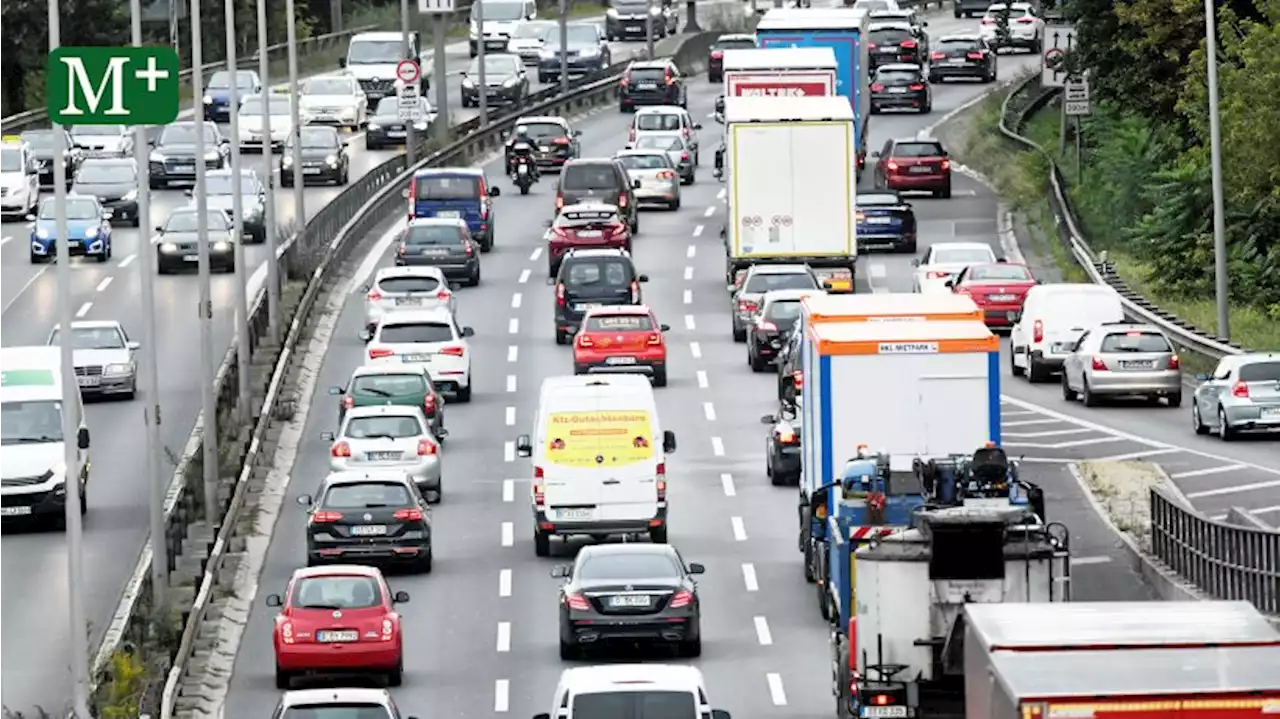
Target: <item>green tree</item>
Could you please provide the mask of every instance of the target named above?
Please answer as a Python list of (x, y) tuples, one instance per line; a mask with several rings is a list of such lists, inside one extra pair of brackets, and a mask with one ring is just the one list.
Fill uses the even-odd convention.
[[(6, 114), (19, 112), (44, 101), (44, 69), (49, 46), (48, 4), (43, 0), (6, 0), (0, 7), (0, 24), (5, 29), (0, 38), (0, 51), (5, 61), (0, 69)], [(61, 44), (65, 46), (96, 46), (124, 44), (128, 39), (128, 5), (117, 0), (63, 0), (60, 4), (60, 24)]]

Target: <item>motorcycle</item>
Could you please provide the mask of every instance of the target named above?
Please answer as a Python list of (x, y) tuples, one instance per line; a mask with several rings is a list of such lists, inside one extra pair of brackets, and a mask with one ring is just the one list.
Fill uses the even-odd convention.
[(537, 181), (536, 170), (532, 165), (532, 161), (526, 157), (520, 157), (515, 160), (514, 169), (511, 176), (511, 180), (519, 188), (521, 195), (527, 195), (532, 184)]

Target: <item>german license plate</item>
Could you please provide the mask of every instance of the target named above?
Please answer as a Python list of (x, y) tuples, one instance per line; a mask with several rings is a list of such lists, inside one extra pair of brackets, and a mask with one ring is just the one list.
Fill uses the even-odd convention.
[(415, 363), (419, 363), (430, 362), (432, 357), (428, 354), (407, 354), (402, 356), (402, 362)]
[(893, 223), (893, 219), (889, 217), (868, 217), (866, 221), (868, 224), (885, 225)]
[(194, 173), (194, 165), (175, 165), (173, 169), (174, 173)]
[(893, 88), (889, 88), (889, 93), (894, 94), (904, 94), (907, 92), (907, 88), (895, 87), (891, 87)]
[(627, 26), (627, 31), (640, 31), (643, 27), (636, 25), (632, 26)]
[(95, 387), (99, 386), (101, 382), (101, 378), (96, 376), (78, 376), (77, 379), (78, 386), (83, 387)]
[(183, 255), (183, 261), (188, 262), (198, 262), (198, 255)]
[(647, 595), (618, 595), (610, 598), (610, 606), (619, 608), (630, 607), (646, 607), (650, 606), (650, 597)]
[(576, 232), (577, 236), (584, 238), (598, 238), (603, 236), (603, 232), (598, 230), (583, 230)]
[(544, 153), (548, 153), (551, 152), (551, 147), (547, 146), (539, 146), (539, 150)]
[(636, 365), (636, 357), (609, 357), (604, 361), (608, 365), (612, 365), (616, 366), (621, 365)]
[(303, 169), (303, 173), (311, 175), (320, 174), (322, 168), (309, 167)]
[(441, 218), (458, 218), (461, 216), (459, 211), (438, 211), (434, 216)]
[(642, 83), (637, 85), (637, 89), (644, 90), (651, 90), (656, 89), (657, 86), (656, 83)]
[(1016, 296), (1011, 294), (996, 294), (989, 296), (989, 300), (995, 302), (1011, 302), (1016, 300)]
[(927, 174), (932, 172), (932, 168), (927, 166), (913, 166), (909, 168), (909, 173), (914, 174)]
[(579, 303), (574, 306), (576, 311), (584, 312), (593, 308), (600, 306), (598, 303)]
[(406, 131), (388, 131), (388, 137), (395, 138), (402, 138), (406, 137)]
[(1155, 369), (1155, 361), (1149, 360), (1123, 360), (1119, 362), (1121, 369), (1140, 370)]
[(439, 258), (447, 256), (449, 253), (449, 249), (437, 248), (424, 248), (421, 252), (422, 256)]
[(32, 508), (29, 506), (9, 506), (7, 507), (0, 507), (0, 516), (12, 517), (15, 516), (29, 516), (32, 512)]
[(589, 508), (568, 508), (557, 510), (557, 517), (561, 520), (589, 520), (593, 518), (594, 510)]
[(398, 451), (378, 451), (374, 452), (366, 452), (366, 459), (370, 461), (381, 461), (398, 460), (402, 457), (402, 453)]
[(351, 534), (354, 536), (385, 536), (387, 533), (387, 527), (384, 525), (361, 525), (351, 527)]
[(1280, 407), (1263, 407), (1260, 411), (1260, 416), (1264, 418), (1275, 418), (1280, 417)]
[(354, 630), (348, 630), (334, 631), (317, 631), (316, 636), (318, 641), (326, 643), (337, 643), (356, 642), (359, 638), (359, 632)]
[(863, 706), (860, 710), (860, 715), (869, 719), (882, 719), (907, 717), (907, 707), (903, 706)]
[(420, 306), (422, 302), (421, 298), (411, 297), (405, 297), (401, 298), (395, 298), (394, 302), (396, 306)]

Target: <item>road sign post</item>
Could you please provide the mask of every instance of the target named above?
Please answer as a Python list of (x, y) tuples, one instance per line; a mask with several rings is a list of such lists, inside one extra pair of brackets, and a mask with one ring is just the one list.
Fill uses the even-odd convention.
[(1065, 65), (1067, 54), (1071, 52), (1075, 44), (1075, 29), (1069, 25), (1050, 25), (1045, 28), (1044, 51), (1042, 57), (1042, 68), (1041, 83), (1043, 87), (1063, 87), (1068, 75), (1067, 69)]
[(449, 17), (454, 11), (454, 0), (419, 0), (419, 12), (433, 15), (432, 22), (433, 38), (435, 99), (434, 104), (437, 114), (435, 129), (436, 137), (443, 140), (448, 131), (449, 121), (446, 64), (446, 24)]
[(165, 125), (175, 121), (180, 111), (179, 77), (180, 61), (174, 48), (149, 47), (60, 47), (50, 51), (46, 69), (46, 91), (48, 116), (52, 123), (66, 125)]

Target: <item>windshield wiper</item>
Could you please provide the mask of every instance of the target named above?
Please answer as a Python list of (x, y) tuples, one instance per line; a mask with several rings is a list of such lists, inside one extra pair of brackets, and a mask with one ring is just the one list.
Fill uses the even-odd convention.
[(41, 443), (45, 443), (61, 441), (59, 438), (48, 436), (41, 436), (39, 437), (28, 437), (6, 438), (3, 440), (3, 444), (18, 444)]
[(343, 606), (334, 604), (301, 604), (297, 608), (306, 609), (340, 610), (344, 608)]
[(384, 439), (393, 440), (399, 437), (384, 433), (379, 434), (368, 434), (360, 439)]
[(372, 388), (363, 388), (360, 392), (365, 393), (372, 394), (383, 397), (392, 397), (391, 393), (384, 391), (380, 389), (370, 387)]

